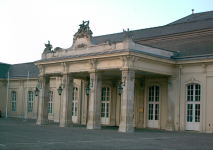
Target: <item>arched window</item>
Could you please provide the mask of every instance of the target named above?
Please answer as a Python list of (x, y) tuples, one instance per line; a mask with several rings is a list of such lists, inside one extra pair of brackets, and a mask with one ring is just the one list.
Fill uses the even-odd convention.
[(11, 106), (11, 111), (15, 112), (16, 110), (16, 91), (12, 91), (11, 95), (12, 93)]
[(199, 130), (200, 114), (200, 100), (201, 90), (201, 86), (198, 84), (191, 84), (187, 86), (186, 104), (186, 130)]
[(52, 111), (53, 99), (53, 91), (49, 91), (49, 100), (48, 109), (48, 113), (50, 113), (51, 115)]
[(28, 112), (33, 112), (33, 91), (28, 91)]

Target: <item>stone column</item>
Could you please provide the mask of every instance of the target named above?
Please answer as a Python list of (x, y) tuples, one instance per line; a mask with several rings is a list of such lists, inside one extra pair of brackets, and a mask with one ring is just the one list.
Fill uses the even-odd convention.
[(90, 73), (90, 89), (89, 110), (89, 114), (87, 126), (87, 129), (101, 129), (101, 92), (102, 78), (102, 74), (99, 72), (94, 72)]
[(174, 113), (175, 109), (174, 111), (175, 97), (175, 82), (176, 78), (174, 77), (169, 77), (168, 80), (168, 95), (167, 110), (167, 119), (166, 130), (168, 130), (173, 131), (175, 127), (174, 124)]
[(135, 75), (135, 71), (128, 71), (130, 70), (122, 71), (122, 82), (125, 82), (125, 85), (123, 87), (123, 92), (121, 96), (121, 122), (119, 126), (119, 132), (134, 132), (133, 116), (133, 112), (134, 96), (134, 87)]
[(48, 111), (49, 95), (49, 85), (50, 77), (48, 76), (41, 76), (39, 80), (40, 80), (39, 93), (39, 103), (38, 114), (38, 118), (36, 123), (37, 125), (41, 125), (48, 124)]
[(62, 88), (63, 88), (61, 96), (60, 113), (60, 122), (59, 126), (62, 127), (67, 127), (72, 126), (72, 106), (73, 90), (73, 77), (69, 74), (64, 74), (62, 80)]

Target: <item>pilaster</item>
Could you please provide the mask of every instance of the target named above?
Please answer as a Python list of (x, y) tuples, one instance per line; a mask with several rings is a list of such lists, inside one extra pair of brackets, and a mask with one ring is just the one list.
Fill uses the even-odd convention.
[(166, 130), (173, 131), (175, 129), (174, 120), (174, 113), (175, 109), (174, 111), (175, 107), (174, 108), (175, 100), (175, 83), (176, 79), (173, 75), (172, 77), (169, 77), (168, 80), (168, 94), (167, 109), (167, 119)]
[(101, 93), (102, 77), (102, 73), (98, 72), (91, 72), (90, 75), (90, 91), (89, 108), (89, 114), (88, 118), (87, 129), (101, 129)]
[(48, 76), (42, 75), (41, 77), (40, 75), (39, 84), (40, 82), (39, 91), (39, 103), (38, 114), (38, 118), (36, 123), (37, 125), (41, 125), (48, 124), (48, 111), (49, 95), (49, 85), (50, 77)]
[(123, 88), (123, 94), (121, 96), (121, 122), (119, 126), (119, 132), (134, 132), (133, 116), (133, 112), (134, 96), (134, 89), (135, 75), (135, 71), (125, 70), (123, 70), (122, 73), (122, 79), (124, 83)]
[(72, 106), (73, 90), (73, 76), (69, 74), (63, 74), (62, 83), (62, 88), (63, 88), (61, 97), (60, 112), (60, 122), (59, 126), (62, 127), (67, 127), (72, 125)]

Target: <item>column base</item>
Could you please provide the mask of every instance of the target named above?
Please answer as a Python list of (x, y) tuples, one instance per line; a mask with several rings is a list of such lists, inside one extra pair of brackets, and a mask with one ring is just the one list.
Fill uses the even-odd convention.
[(59, 124), (59, 127), (72, 127), (73, 126), (72, 122), (68, 121), (70, 122), (61, 121)]
[(134, 124), (126, 124), (122, 122), (121, 123), (119, 126), (119, 128), (118, 132), (122, 132), (133, 133), (134, 131)]
[(175, 128), (174, 124), (170, 123), (166, 125), (166, 129), (164, 130), (169, 131), (174, 131), (175, 129)]
[(70, 124), (59, 124), (59, 127), (72, 127), (74, 125)]
[(40, 120), (37, 119), (36, 125), (48, 125), (48, 119)]
[(101, 129), (101, 126), (95, 126), (87, 125), (87, 127), (85, 128), (90, 129)]

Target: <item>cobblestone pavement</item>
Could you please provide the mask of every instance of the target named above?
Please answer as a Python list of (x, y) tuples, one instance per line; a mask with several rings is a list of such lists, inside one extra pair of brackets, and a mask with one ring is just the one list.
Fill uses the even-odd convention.
[(90, 130), (86, 129), (85, 125), (73, 125), (73, 127), (68, 127), (62, 128), (57, 126), (60, 124), (51, 122), (49, 125), (35, 125), (36, 119), (29, 119), (26, 121), (22, 121), (25, 119), (19, 118), (0, 118), (0, 149), (213, 149), (213, 134), (186, 131), (184, 132), (175, 132), (161, 130), (149, 129), (135, 129), (135, 133), (122, 133), (118, 132), (118, 127), (104, 127), (100, 130)]

